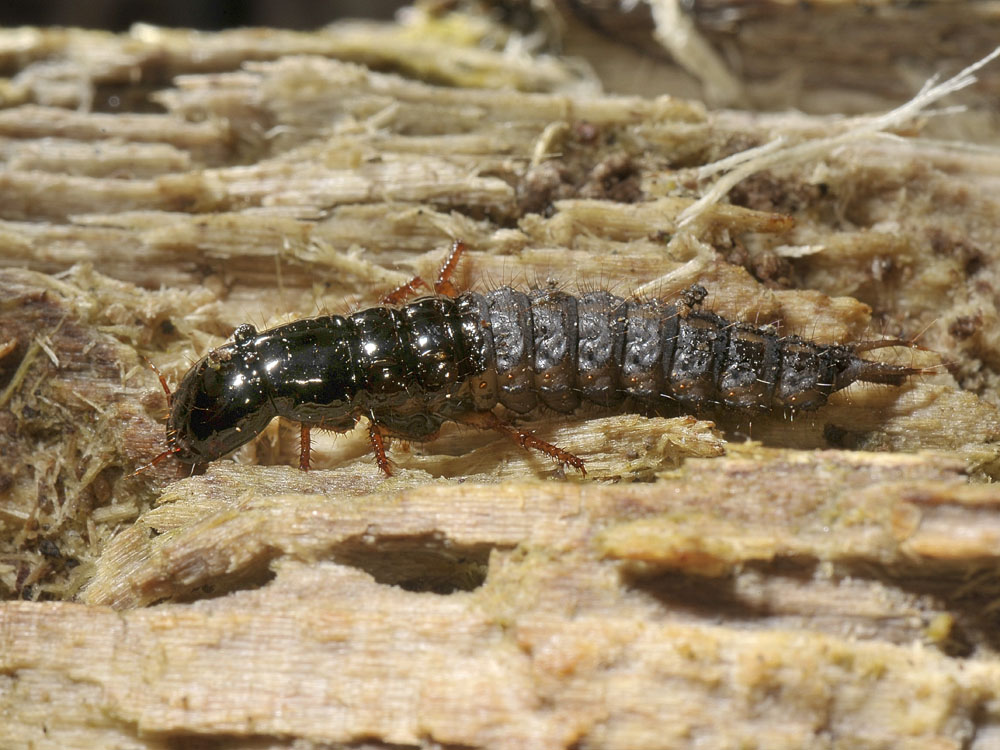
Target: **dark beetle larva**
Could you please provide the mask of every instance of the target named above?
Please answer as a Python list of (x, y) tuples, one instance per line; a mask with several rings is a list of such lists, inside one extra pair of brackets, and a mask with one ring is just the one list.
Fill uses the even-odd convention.
[(188, 464), (216, 460), (257, 436), (276, 415), (302, 423), (301, 468), (309, 468), (309, 428), (349, 431), (362, 416), (368, 420), (371, 440), (380, 468), (389, 474), (384, 445), (386, 436), (421, 441), (432, 440), (445, 420), (501, 431), (524, 446), (536, 448), (584, 472), (582, 460), (510, 425), (493, 411), (499, 405), (520, 415), (541, 407), (568, 414), (585, 402), (621, 410), (654, 412), (673, 402), (692, 412), (714, 404), (745, 412), (817, 409), (831, 394), (857, 381), (897, 385), (921, 370), (862, 359), (858, 351), (902, 342), (877, 342), (866, 347), (824, 346), (793, 336), (780, 337), (772, 330), (730, 321), (698, 308), (707, 291), (692, 285), (677, 302), (627, 300), (602, 290), (575, 296), (555, 290), (519, 291), (505, 286), (486, 293), (457, 293), (448, 279), (464, 246), (456, 242), (431, 295), (400, 305), (400, 299), (424, 282), (417, 279), (388, 296), (385, 304), (346, 316), (332, 315), (300, 320), (259, 332), (249, 325), (239, 326), (231, 342), (211, 352), (191, 368), (172, 397), (168, 429), (169, 454)]

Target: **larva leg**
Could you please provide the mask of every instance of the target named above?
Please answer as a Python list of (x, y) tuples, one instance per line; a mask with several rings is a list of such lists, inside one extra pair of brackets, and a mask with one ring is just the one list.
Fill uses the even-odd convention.
[(127, 476), (127, 478), (134, 477), (150, 469), (160, 463), (164, 459), (169, 456), (177, 454), (181, 449), (177, 447), (172, 447), (158, 455), (150, 462), (142, 466)]
[(580, 471), (582, 475), (586, 476), (584, 461), (578, 457), (554, 445), (548, 443), (501, 420), (492, 411), (470, 412), (455, 419), (459, 422), (482, 429), (489, 429), (499, 432), (519, 444), (522, 448), (538, 450), (553, 458), (563, 465), (569, 465)]
[(422, 288), (429, 289), (429, 285), (420, 276), (416, 276), (380, 298), (380, 304), (396, 304), (400, 303), (416, 294), (417, 290)]
[(376, 463), (385, 476), (392, 476), (391, 466), (387, 457), (385, 447), (385, 438), (378, 424), (373, 421), (369, 422), (369, 436), (372, 449), (375, 455)]
[(304, 423), (300, 423), (300, 457), (299, 466), (300, 470), (307, 471), (310, 469), (310, 457), (311, 447), (310, 426)]
[[(450, 279), (467, 247), (462, 241), (456, 240), (453, 244), (450, 252), (439, 272), (433, 287), (434, 293), (453, 298), (458, 296), (458, 291)], [(418, 275), (406, 282), (379, 299), (382, 304), (398, 304), (415, 295), (419, 289), (431, 289), (430, 285)]]
[[(164, 376), (153, 362), (144, 356), (142, 358), (150, 369), (155, 373), (166, 395), (166, 399), (168, 408), (172, 405), (173, 394)], [(5, 356), (7, 352), (3, 352), (0, 357)], [(8, 343), (13, 345), (16, 341), (8, 342)]]
[(439, 294), (449, 297), (458, 297), (458, 291), (450, 280), (456, 269), (461, 257), (467, 249), (465, 243), (460, 240), (454, 241), (450, 252), (440, 270), (434, 285), (434, 291)]

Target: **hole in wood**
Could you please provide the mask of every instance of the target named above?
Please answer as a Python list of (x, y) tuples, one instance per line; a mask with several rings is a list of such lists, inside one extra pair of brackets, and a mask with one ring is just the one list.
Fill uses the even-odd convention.
[(408, 591), (446, 595), (459, 591), (473, 591), (485, 582), (492, 544), (457, 545), (437, 535), (412, 537), (355, 537), (338, 545), (330, 558), (338, 563), (361, 569), (371, 575), (378, 583), (397, 586)]

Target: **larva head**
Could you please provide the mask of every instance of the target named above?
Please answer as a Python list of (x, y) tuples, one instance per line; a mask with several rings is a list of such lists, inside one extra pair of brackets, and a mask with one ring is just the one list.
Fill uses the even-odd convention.
[(189, 370), (172, 396), (171, 411), (167, 427), (167, 437), (171, 450), (177, 459), (186, 463), (204, 463), (220, 458), (251, 440), (263, 430), (275, 415), (269, 389), (258, 366), (253, 342), (256, 332), (252, 326), (240, 326), (234, 337), (234, 342), (212, 351)]

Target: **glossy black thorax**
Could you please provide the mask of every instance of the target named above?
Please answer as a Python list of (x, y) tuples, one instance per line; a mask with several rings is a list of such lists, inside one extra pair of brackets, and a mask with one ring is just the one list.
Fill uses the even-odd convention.
[(360, 379), (355, 359), (354, 342), (356, 336), (354, 326), (348, 318), (332, 315), (295, 321), (256, 334), (247, 343), (246, 356), (256, 358), (258, 368), (266, 385), (277, 415), (308, 424), (322, 424), (333, 429), (350, 429), (356, 420), (350, 415), (360, 388), (365, 387)]

